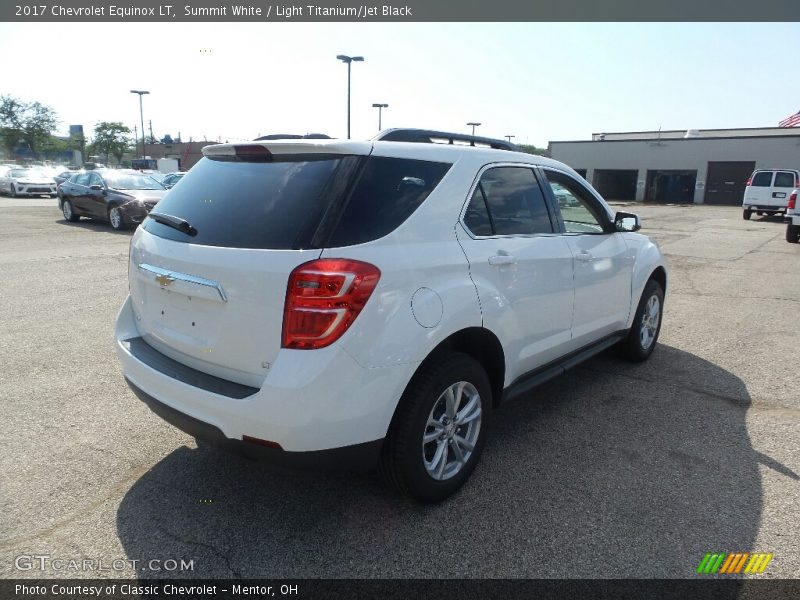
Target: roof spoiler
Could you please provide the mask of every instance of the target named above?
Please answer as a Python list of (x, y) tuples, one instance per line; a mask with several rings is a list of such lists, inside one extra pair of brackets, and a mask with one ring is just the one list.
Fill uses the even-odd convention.
[(465, 134), (453, 133), (422, 129), (395, 128), (381, 131), (372, 139), (378, 141), (393, 141), (419, 143), (441, 143), (452, 145), (459, 143), (475, 147), (486, 147), (503, 150), (518, 151), (517, 146), (508, 141)]
[(333, 139), (329, 136), (321, 133), (308, 133), (306, 134), (273, 134), (257, 137), (254, 141), (278, 140), (285, 139)]

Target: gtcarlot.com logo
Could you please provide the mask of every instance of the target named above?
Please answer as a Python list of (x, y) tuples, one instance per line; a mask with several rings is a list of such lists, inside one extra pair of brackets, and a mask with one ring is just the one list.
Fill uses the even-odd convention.
[(696, 574), (759, 574), (763, 573), (773, 557), (773, 553), (749, 553), (745, 552), (729, 553), (715, 553), (707, 552), (696, 569)]
[(55, 557), (48, 555), (20, 555), (15, 558), (14, 565), (18, 571), (90, 572), (151, 571), (194, 571), (194, 560), (174, 559), (149, 559), (145, 560), (125, 558), (121, 559), (100, 559), (88, 558), (74, 559)]

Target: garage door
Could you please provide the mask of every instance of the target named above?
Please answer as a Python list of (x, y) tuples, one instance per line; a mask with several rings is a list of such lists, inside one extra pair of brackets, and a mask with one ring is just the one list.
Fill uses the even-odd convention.
[(635, 200), (638, 170), (595, 169), (594, 174), (593, 186), (606, 200)]
[(746, 183), (755, 168), (755, 162), (743, 161), (739, 162), (729, 161), (722, 161), (718, 162), (708, 162), (708, 168), (704, 200), (705, 204), (726, 205), (742, 205)]

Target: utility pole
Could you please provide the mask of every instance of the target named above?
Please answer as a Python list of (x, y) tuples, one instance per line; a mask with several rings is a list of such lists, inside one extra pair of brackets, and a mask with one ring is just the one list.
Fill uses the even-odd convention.
[(352, 62), (360, 62), (364, 61), (364, 56), (357, 56), (337, 55), (337, 59), (347, 64), (348, 72), (347, 101), (347, 139), (350, 139), (351, 128), (350, 125), (351, 88), (351, 66)]
[(385, 103), (373, 103), (371, 107), (378, 108), (378, 130), (379, 132), (382, 128), (382, 109), (384, 108), (388, 108), (389, 105)]
[(467, 125), (472, 127), (472, 134), (474, 137), (475, 133), (475, 129), (476, 127), (481, 125), (481, 123), (477, 122), (468, 122)]
[(145, 158), (145, 130), (144, 126), (143, 115), (142, 96), (149, 93), (149, 91), (141, 90), (130, 90), (131, 93), (139, 94), (140, 113), (140, 117), (142, 136), (142, 153), (141, 158)]

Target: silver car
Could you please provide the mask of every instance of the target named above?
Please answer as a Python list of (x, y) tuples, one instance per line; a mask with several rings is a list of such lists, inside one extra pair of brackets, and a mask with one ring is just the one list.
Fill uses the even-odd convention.
[(0, 177), (0, 193), (9, 195), (13, 197), (36, 195), (48, 195), (55, 198), (57, 194), (57, 185), (50, 174), (40, 169), (31, 169), (15, 168), (7, 172), (4, 176)]

